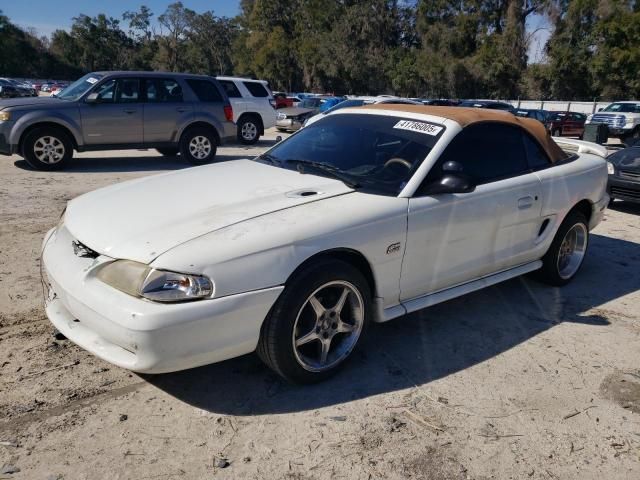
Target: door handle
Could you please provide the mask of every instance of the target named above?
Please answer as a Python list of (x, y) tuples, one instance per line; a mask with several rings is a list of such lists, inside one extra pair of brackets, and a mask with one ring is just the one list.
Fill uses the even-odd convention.
[(518, 208), (521, 209), (525, 209), (530, 208), (533, 204), (535, 199), (531, 196), (526, 196), (518, 199)]
[(177, 111), (181, 113), (185, 112), (189, 109), (183, 107), (179, 107), (175, 109), (177, 110)]
[(124, 112), (128, 114), (131, 114), (136, 113), (137, 110), (133, 109), (125, 109)]

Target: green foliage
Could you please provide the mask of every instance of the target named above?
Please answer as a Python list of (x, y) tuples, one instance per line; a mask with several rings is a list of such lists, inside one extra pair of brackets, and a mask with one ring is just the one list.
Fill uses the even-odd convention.
[[(214, 12), (195, 13), (178, 0), (157, 16), (146, 6), (123, 13), (121, 21), (101, 14), (94, 17), (78, 14), (69, 31), (57, 30), (48, 41), (20, 29), (0, 14), (0, 75), (74, 77), (91, 70), (122, 69), (185, 71), (207, 74), (252, 75), (267, 79), (274, 89), (362, 94), (394, 93), (409, 96), (470, 98), (560, 98), (569, 100), (614, 99), (640, 97), (640, 1), (614, 0), (240, 0), (240, 14), (232, 19), (216, 16)], [(552, 28), (544, 63), (528, 64), (527, 52), (532, 33), (526, 27), (533, 14), (545, 16)]]

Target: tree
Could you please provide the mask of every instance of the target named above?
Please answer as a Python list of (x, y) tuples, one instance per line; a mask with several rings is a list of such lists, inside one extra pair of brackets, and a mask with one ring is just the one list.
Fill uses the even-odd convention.
[(154, 66), (160, 70), (179, 71), (186, 69), (184, 54), (186, 47), (186, 36), (188, 32), (188, 16), (193, 12), (183, 6), (182, 2), (178, 1), (169, 5), (163, 14), (158, 17), (158, 21), (161, 26), (161, 33), (157, 36), (159, 48), (154, 60)]

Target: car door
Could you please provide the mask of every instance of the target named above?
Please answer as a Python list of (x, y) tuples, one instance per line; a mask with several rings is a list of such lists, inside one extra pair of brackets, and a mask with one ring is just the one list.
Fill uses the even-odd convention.
[(84, 141), (86, 145), (137, 145), (143, 143), (143, 105), (141, 95), (141, 80), (137, 78), (120, 78), (116, 79), (107, 79), (90, 92), (98, 95), (93, 103), (83, 102), (80, 109)]
[(144, 78), (145, 103), (144, 108), (144, 145), (155, 145), (172, 142), (177, 142), (177, 134), (180, 125), (184, 125), (188, 117), (193, 112), (193, 104), (184, 101), (183, 88), (175, 78), (158, 78)]
[[(540, 225), (540, 182), (527, 163), (520, 127), (494, 123), (484, 123), (467, 127), (452, 140), (425, 179), (422, 186), (409, 202), (407, 242), (401, 277), (401, 300), (407, 300), (473, 280), (533, 260), (531, 251)], [(475, 191), (468, 193), (425, 195), (420, 193), (429, 184), (442, 177), (442, 165), (449, 161), (457, 161), (476, 184)]]

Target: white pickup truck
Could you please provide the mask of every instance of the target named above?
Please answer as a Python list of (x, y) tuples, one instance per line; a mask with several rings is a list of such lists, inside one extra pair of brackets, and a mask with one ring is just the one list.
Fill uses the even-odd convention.
[(640, 140), (640, 101), (623, 101), (613, 103), (593, 114), (588, 116), (585, 124), (600, 123), (608, 124), (609, 133), (609, 137), (619, 138), (621, 141), (629, 146), (633, 145)]
[[(584, 142), (560, 139), (567, 151), (558, 146), (538, 121), (492, 110), (408, 105), (378, 105), (334, 111), (254, 159), (225, 162), (132, 181), (97, 190), (70, 201), (60, 224), (45, 236), (42, 261), (51, 290), (45, 312), (56, 328), (71, 340), (109, 362), (136, 371), (154, 373), (178, 370), (216, 362), (255, 351), (279, 374), (292, 381), (304, 383), (320, 381), (339, 369), (358, 345), (369, 323), (382, 322), (529, 272), (550, 285), (561, 286), (573, 279), (587, 254), (590, 230), (601, 221), (607, 204), (607, 168), (602, 147)], [(198, 192), (197, 202), (166, 201), (167, 190)]]

